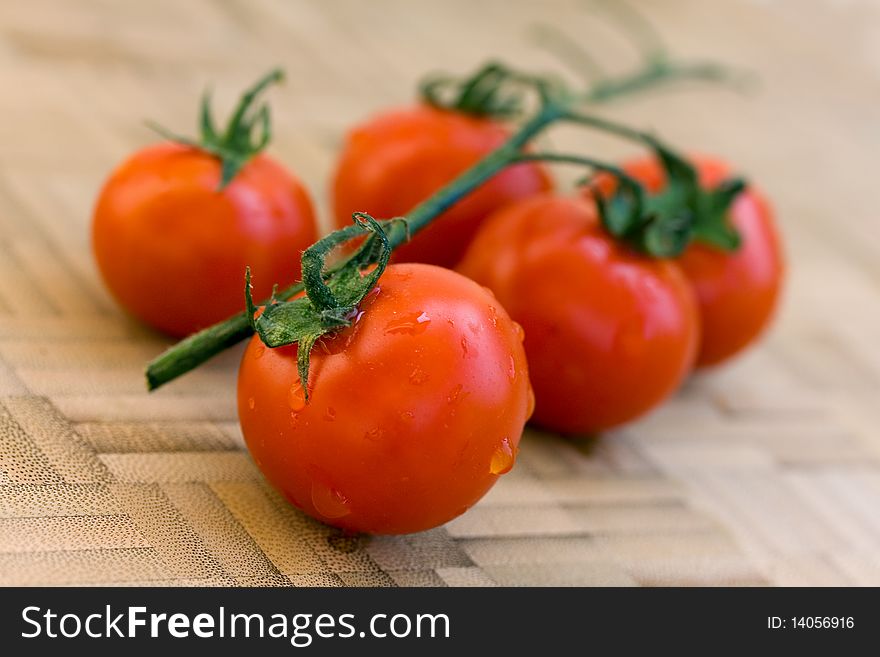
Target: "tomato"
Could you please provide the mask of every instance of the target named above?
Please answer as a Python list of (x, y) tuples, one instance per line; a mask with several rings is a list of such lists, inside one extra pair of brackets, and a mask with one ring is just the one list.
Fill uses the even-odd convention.
[[(333, 182), (332, 197), (336, 226), (350, 226), (352, 213), (358, 211), (368, 212), (377, 217), (390, 218), (403, 215), (503, 143), (509, 136), (508, 130), (498, 121), (423, 105), (384, 113), (351, 131), (343, 148)], [(551, 188), (552, 182), (544, 167), (536, 163), (526, 163), (507, 168), (445, 212), (411, 240), (395, 250), (394, 261), (415, 261), (451, 267), (459, 260), (485, 217), (505, 204)]]
[(182, 336), (208, 326), (244, 308), (243, 281), (245, 266), (251, 266), (256, 276), (255, 297), (262, 299), (270, 294), (273, 283), (289, 284), (300, 278), (299, 253), (318, 238), (311, 204), (301, 183), (271, 158), (261, 154), (252, 158), (222, 191), (218, 191), (221, 169), (219, 159), (201, 150), (168, 142), (141, 149), (112, 173), (98, 197), (93, 220), (93, 250), (103, 279), (119, 303), (139, 319), (168, 334)]
[(564, 433), (594, 433), (623, 424), (650, 410), (677, 388), (693, 364), (700, 335), (693, 292), (680, 269), (671, 262), (641, 256), (611, 238), (600, 225), (594, 202), (585, 198), (568, 198), (545, 194), (505, 207), (487, 220), (459, 266), (461, 272), (492, 289), (503, 306), (525, 330), (525, 343), (536, 400), (534, 420), (544, 427)]
[[(699, 243), (692, 244), (680, 258), (679, 264), (695, 288), (702, 326), (702, 337), (697, 359), (697, 366), (711, 366), (725, 361), (755, 341), (770, 323), (779, 300), (785, 272), (784, 256), (769, 202), (756, 188), (750, 186), (736, 198), (729, 212), (729, 220), (740, 234), (742, 246), (736, 251), (728, 252)], [(652, 191), (660, 191), (665, 183), (664, 171), (654, 158), (645, 158), (626, 163), (623, 168)], [(693, 161), (698, 171), (701, 185), (710, 188), (715, 187), (731, 174), (729, 167), (718, 159), (697, 156)]]
[(239, 419), (248, 448), (264, 475), (291, 503), (317, 519), (348, 530), (384, 534), (413, 533), (443, 524), (470, 508), (514, 463), (522, 429), (530, 410), (530, 388), (521, 331), (490, 293), (454, 271), (423, 264), (391, 264), (363, 303), (352, 326), (320, 339), (312, 351), (307, 404), (297, 373), (297, 345), (268, 350), (256, 335), (243, 355), (238, 382)]

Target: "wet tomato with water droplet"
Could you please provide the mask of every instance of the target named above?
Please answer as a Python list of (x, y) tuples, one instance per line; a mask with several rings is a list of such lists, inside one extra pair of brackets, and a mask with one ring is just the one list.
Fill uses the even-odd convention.
[[(298, 383), (296, 345), (261, 351), (260, 339), (254, 336), (242, 359), (238, 385), (239, 415), (245, 440), (261, 470), (277, 489), (309, 514), (329, 524), (356, 531), (393, 535), (424, 530), (446, 523), (479, 500), (501, 475), (513, 466), (522, 429), (531, 406), (528, 370), (520, 330), (491, 296), (476, 283), (452, 271), (425, 264), (398, 264), (389, 266), (379, 281), (380, 292), (364, 299), (360, 321), (332, 336), (326, 336), (327, 348), (312, 351), (308, 403), (304, 403)], [(470, 346), (466, 354), (461, 347), (464, 337)]]
[[(379, 217), (403, 216), (428, 197), (502, 144), (511, 134), (499, 121), (417, 104), (413, 107), (386, 111), (350, 131), (337, 166), (333, 188), (333, 202), (336, 225), (341, 228), (352, 224), (352, 212), (365, 211)], [(553, 182), (544, 167), (537, 163), (524, 163), (505, 169), (454, 205), (407, 243), (396, 249), (393, 258), (395, 262), (422, 262), (452, 267), (457, 263), (481, 223), (488, 214), (505, 204), (551, 188)]]
[(675, 263), (642, 257), (611, 239), (601, 227), (592, 200), (543, 194), (509, 206), (489, 217), (466, 254), (458, 270), (491, 289), (512, 318), (522, 326), (535, 398), (534, 420), (544, 427), (565, 433), (594, 433), (628, 422), (654, 407), (676, 389), (693, 365), (699, 334), (695, 301), (687, 280)]

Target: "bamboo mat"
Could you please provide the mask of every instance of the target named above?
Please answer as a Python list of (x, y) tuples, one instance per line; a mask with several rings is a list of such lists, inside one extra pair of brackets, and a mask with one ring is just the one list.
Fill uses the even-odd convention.
[[(658, 1), (639, 5), (681, 54), (711, 56), (761, 73), (760, 93), (744, 96), (720, 89), (692, 88), (619, 102), (613, 115), (659, 132), (685, 149), (723, 154), (767, 190), (778, 208), (791, 266), (786, 301), (769, 339), (728, 368), (695, 377), (676, 398), (648, 418), (598, 441), (569, 441), (528, 431), (517, 466), (473, 511), (439, 529), (399, 538), (345, 539), (290, 507), (268, 488), (243, 449), (233, 402), (237, 349), (151, 396), (143, 391), (142, 366), (169, 343), (121, 314), (100, 284), (88, 248), (91, 203), (104, 176), (126, 153), (153, 140), (140, 121), (147, 116), (181, 132), (195, 127), (195, 101), (210, 82), (219, 108), (228, 109), (238, 91), (272, 65), (284, 65), (289, 81), (272, 95), (277, 137), (271, 151), (303, 177), (324, 212), (328, 176), (345, 127), (385, 106), (407, 103), (420, 74), (436, 69), (467, 70), (491, 55), (537, 69), (560, 69), (529, 35), (536, 20), (560, 26), (616, 71), (635, 63), (634, 52), (583, 2), (259, 0), (254, 2), (76, 2), (30, 0), (0, 3), (0, 444), (0, 584), (371, 585), (880, 585), (880, 306), (880, 233), (877, 229), (876, 160), (880, 138), (880, 8), (870, 0)], [(620, 145), (569, 129), (550, 138), (568, 149), (610, 158), (630, 152)]]

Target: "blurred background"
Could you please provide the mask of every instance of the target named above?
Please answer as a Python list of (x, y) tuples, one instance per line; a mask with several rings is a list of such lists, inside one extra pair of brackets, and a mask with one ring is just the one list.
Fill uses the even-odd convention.
[[(127, 153), (156, 139), (142, 124), (147, 117), (186, 135), (195, 132), (197, 99), (211, 86), (218, 115), (230, 109), (240, 90), (273, 65), (285, 67), (288, 81), (270, 94), (276, 135), (270, 151), (306, 181), (328, 227), (327, 188), (336, 153), (348, 127), (384, 107), (412, 103), (418, 79), (431, 71), (468, 72), (488, 58), (577, 78), (535, 40), (535, 25), (553, 26), (588, 50), (612, 74), (638, 66), (639, 50), (603, 3), (570, 0), (534, 1), (291, 0), (156, 2), (30, 0), (0, 4), (0, 384), (0, 584), (92, 583), (406, 585), (577, 584), (661, 585), (686, 584), (880, 585), (880, 341), (880, 232), (877, 228), (875, 157), (880, 141), (880, 5), (870, 0), (659, 0), (628, 3), (653, 24), (671, 51), (680, 57), (716, 60), (755, 75), (744, 94), (725, 87), (690, 84), (619, 101), (601, 110), (624, 122), (654, 130), (680, 149), (721, 155), (767, 193), (776, 207), (791, 266), (785, 300), (774, 330), (761, 345), (721, 371), (701, 375), (653, 416), (597, 441), (569, 441), (528, 431), (517, 466), (475, 509), (441, 529), (403, 538), (345, 539), (292, 509), (265, 485), (243, 450), (233, 405), (238, 349), (151, 396), (144, 391), (142, 366), (169, 343), (120, 313), (99, 282), (88, 243), (92, 204), (104, 177)], [(611, 158), (633, 153), (631, 146), (573, 130), (554, 130), (549, 139), (567, 150)]]

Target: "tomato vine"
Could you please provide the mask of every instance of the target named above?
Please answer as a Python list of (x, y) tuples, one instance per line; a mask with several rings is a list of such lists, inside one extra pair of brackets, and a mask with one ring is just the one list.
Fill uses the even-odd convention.
[[(692, 166), (681, 156), (649, 134), (580, 111), (583, 105), (601, 102), (676, 79), (706, 78), (706, 67), (678, 65), (667, 58), (660, 67), (653, 60), (632, 74), (599, 82), (579, 93), (552, 77), (526, 74), (492, 61), (461, 81), (449, 77), (433, 78), (421, 87), (426, 102), (463, 111), (506, 118), (523, 113), (530, 96), (537, 97), (537, 106), (505, 143), (409, 212), (406, 217), (378, 221), (363, 213), (355, 213), (353, 225), (332, 233), (309, 248), (303, 256), (303, 282), (291, 285), (264, 302), (266, 310), (255, 320), (256, 306), (250, 297), (248, 273), (247, 309), (174, 345), (146, 366), (147, 387), (153, 390), (192, 369), (256, 331), (269, 347), (300, 343), (299, 375), (306, 391), (309, 350), (321, 335), (348, 325), (352, 312), (381, 274), (391, 251), (507, 166), (530, 159), (573, 163), (609, 173), (619, 181), (614, 192), (606, 199), (597, 196), (603, 224), (611, 234), (643, 252), (656, 257), (675, 257), (694, 239), (732, 250), (737, 247), (737, 236), (724, 220), (725, 211), (743, 185), (737, 179), (712, 192), (700, 189)], [(538, 134), (559, 121), (579, 124), (637, 141), (653, 149), (671, 181), (664, 192), (649, 196), (640, 184), (617, 169), (587, 157), (555, 153), (527, 153), (524, 148)], [(363, 246), (352, 255), (325, 269), (325, 257), (335, 246), (365, 234), (369, 235)], [(377, 266), (367, 278), (360, 276), (369, 265)], [(305, 290), (307, 296), (288, 301)]]
[(244, 92), (225, 129), (221, 131), (217, 129), (212, 113), (210, 92), (206, 92), (202, 98), (199, 120), (199, 139), (194, 139), (176, 134), (153, 122), (147, 122), (148, 126), (160, 135), (170, 141), (201, 150), (217, 157), (222, 165), (219, 190), (225, 188), (250, 159), (265, 149), (271, 140), (271, 122), (269, 104), (263, 104), (254, 109), (254, 103), (259, 95), (273, 84), (281, 82), (284, 76), (280, 69), (273, 69), (261, 78), (251, 87)]

